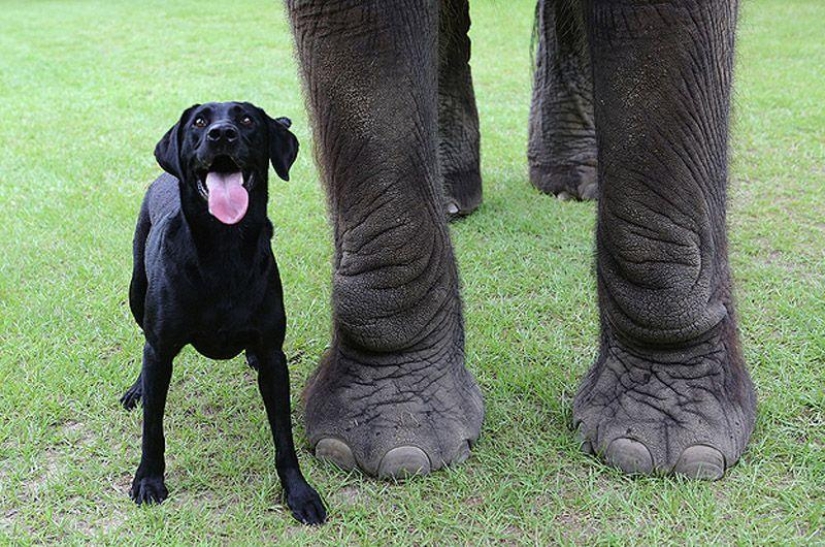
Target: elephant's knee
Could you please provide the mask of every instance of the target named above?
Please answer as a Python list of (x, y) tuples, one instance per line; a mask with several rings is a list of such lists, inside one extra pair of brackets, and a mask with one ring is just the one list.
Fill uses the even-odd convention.
[(700, 215), (692, 219), (668, 217), (668, 208), (652, 208), (645, 206), (632, 209), (616, 208), (603, 215), (598, 231), (598, 281), (603, 314), (609, 326), (620, 335), (643, 344), (683, 344), (700, 338), (720, 324), (729, 315), (730, 283), (725, 258), (724, 232), (715, 233), (709, 222)]
[(333, 280), (333, 300), (335, 328), (347, 346), (378, 353), (417, 351), (438, 345), (441, 338), (451, 335), (460, 324), (460, 305), (456, 277), (446, 270), (443, 260), (433, 260), (435, 254), (425, 253), (409, 263), (386, 263), (354, 274), (338, 269)]

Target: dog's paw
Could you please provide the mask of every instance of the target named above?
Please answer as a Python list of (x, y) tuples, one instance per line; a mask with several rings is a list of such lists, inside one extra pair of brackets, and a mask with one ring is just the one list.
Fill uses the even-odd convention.
[(120, 403), (128, 412), (136, 408), (142, 396), (142, 387), (139, 381), (138, 381), (124, 393), (120, 399)]
[(325, 523), (327, 516), (326, 509), (322, 500), (315, 490), (307, 484), (288, 493), (286, 497), (286, 502), (294, 517), (303, 524), (312, 525), (319, 525)]
[(168, 492), (162, 477), (150, 477), (138, 478), (136, 477), (130, 490), (130, 497), (137, 505), (152, 504), (159, 504), (167, 498)]

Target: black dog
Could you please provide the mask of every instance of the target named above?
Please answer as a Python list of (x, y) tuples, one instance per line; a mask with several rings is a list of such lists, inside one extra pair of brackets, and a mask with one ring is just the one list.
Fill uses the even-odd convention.
[(163, 417), (174, 357), (189, 343), (202, 354), (213, 359), (230, 359), (245, 350), (248, 364), (258, 370), (258, 385), (263, 399), (276, 448), (276, 467), (289, 507), (296, 519), (309, 524), (320, 524), (327, 518), (321, 498), (302, 476), (293, 444), (287, 363), (282, 348), (286, 325), (280, 278), (270, 243), (274, 231), (266, 213), (268, 194), (268, 162), (285, 181), (298, 152), (298, 141), (288, 129), (292, 123), (287, 118), (271, 119), (263, 110), (248, 103), (211, 103), (188, 108), (156, 146), (155, 157), (166, 172), (151, 184), (141, 207), (134, 239), (134, 267), (129, 296), (132, 313), (145, 334), (142, 370), (133, 386), (120, 398), (124, 408), (131, 409), (143, 398), (143, 427), (142, 456), (129, 494), (136, 503), (160, 503), (166, 498)]

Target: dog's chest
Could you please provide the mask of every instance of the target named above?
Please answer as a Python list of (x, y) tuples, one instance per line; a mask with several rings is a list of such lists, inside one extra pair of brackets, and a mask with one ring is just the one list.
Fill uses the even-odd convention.
[(271, 319), (256, 312), (260, 303), (260, 297), (256, 303), (246, 298), (218, 298), (211, 301), (211, 305), (203, 307), (192, 335), (192, 345), (201, 353), (213, 359), (225, 359), (232, 358), (243, 350), (260, 344), (267, 330), (271, 329)]
[(233, 357), (245, 349), (256, 346), (277, 327), (277, 309), (269, 310), (264, 308), (278, 308), (277, 304), (266, 307), (266, 284), (260, 279), (227, 275), (222, 278), (213, 279), (211, 283), (206, 283), (201, 279), (200, 290), (196, 291), (198, 301), (197, 312), (193, 317), (192, 345), (202, 354), (213, 359), (227, 359)]
[(260, 332), (251, 328), (250, 330), (234, 331), (227, 331), (221, 330), (213, 332), (199, 332), (194, 334), (191, 344), (198, 352), (207, 357), (213, 359), (230, 359), (238, 355), (243, 350), (259, 346), (261, 343), (262, 337)]

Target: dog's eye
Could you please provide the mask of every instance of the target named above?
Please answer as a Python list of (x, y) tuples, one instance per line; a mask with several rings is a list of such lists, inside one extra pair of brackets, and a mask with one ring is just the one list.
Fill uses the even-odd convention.
[(249, 126), (253, 125), (253, 121), (251, 117), (247, 115), (246, 115), (241, 118), (240, 123), (245, 126)]
[(197, 117), (194, 121), (193, 125), (198, 128), (203, 128), (207, 126), (207, 124), (206, 120), (202, 117)]

